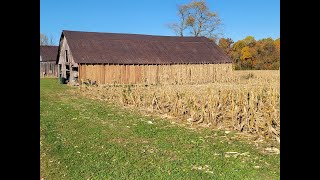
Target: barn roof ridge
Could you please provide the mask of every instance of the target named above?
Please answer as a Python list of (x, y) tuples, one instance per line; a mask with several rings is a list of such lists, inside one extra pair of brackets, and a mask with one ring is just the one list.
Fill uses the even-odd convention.
[(108, 32), (104, 32), (88, 31), (84, 31), (68, 30), (61, 30), (64, 32), (74, 32), (78, 33), (76, 32), (83, 33), (94, 33), (107, 34), (124, 35), (139, 35), (144, 36), (161, 37), (169, 37), (186, 38), (207, 38), (204, 36), (200, 36), (196, 37), (192, 36), (177, 36), (161, 35), (157, 35), (145, 34), (129, 33), (120, 33)]

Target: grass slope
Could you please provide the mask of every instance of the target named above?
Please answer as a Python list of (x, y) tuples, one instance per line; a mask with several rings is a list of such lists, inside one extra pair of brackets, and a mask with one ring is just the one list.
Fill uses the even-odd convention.
[[(40, 119), (41, 123), (40, 146), (41, 176), (45, 179), (89, 179), (279, 179), (280, 173), (280, 164), (279, 155), (264, 155), (255, 146), (238, 140), (233, 133), (226, 134), (222, 131), (215, 131), (205, 128), (198, 130), (188, 129), (158, 118), (149, 117), (102, 102), (83, 98), (73, 92), (70, 87), (58, 84), (58, 79), (40, 79)], [(237, 152), (241, 154), (234, 155), (225, 152)]]

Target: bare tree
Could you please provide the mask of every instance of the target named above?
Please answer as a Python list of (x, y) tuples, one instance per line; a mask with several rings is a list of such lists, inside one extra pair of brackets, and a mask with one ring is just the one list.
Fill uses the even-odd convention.
[(40, 45), (48, 45), (49, 43), (48, 37), (44, 34), (40, 33)]
[(55, 45), (53, 35), (51, 35), (49, 39), (49, 45)]
[(177, 15), (179, 16), (179, 23), (172, 23), (167, 26), (174, 31), (177, 35), (183, 36), (183, 33), (186, 28), (187, 28), (187, 24), (186, 21), (189, 15), (188, 9), (189, 11), (189, 7), (190, 6), (182, 4), (184, 5), (178, 5), (177, 7), (178, 11)]
[(218, 30), (221, 24), (221, 21), (219, 17), (216, 12), (211, 12), (205, 0), (194, 0), (188, 4), (186, 4), (178, 6), (178, 9), (179, 23), (173, 23), (169, 25), (169, 29), (170, 28), (178, 35), (183, 36), (185, 31), (185, 30), (189, 30), (189, 34), (196, 37), (200, 36), (204, 36), (215, 39), (217, 38), (216, 30)]
[(55, 43), (54, 44), (54, 39), (52, 35), (51, 34), (50, 39), (47, 35), (40, 33), (40, 45), (54, 45)]

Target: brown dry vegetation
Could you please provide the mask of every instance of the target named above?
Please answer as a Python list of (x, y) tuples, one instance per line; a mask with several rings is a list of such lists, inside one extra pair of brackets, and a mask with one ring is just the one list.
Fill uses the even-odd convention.
[(276, 139), (280, 142), (280, 75), (279, 71), (267, 70), (269, 71), (234, 71), (233, 76), (233, 82), (226, 82), (212, 83), (197, 85), (160, 85), (156, 86), (132, 85), (103, 85), (95, 87), (82, 85), (80, 88), (80, 93), (91, 98), (99, 99), (134, 108), (147, 110), (162, 116), (166, 115), (174, 117), (179, 121), (208, 126), (213, 128), (237, 130), (238, 131), (248, 133), (269, 139)]

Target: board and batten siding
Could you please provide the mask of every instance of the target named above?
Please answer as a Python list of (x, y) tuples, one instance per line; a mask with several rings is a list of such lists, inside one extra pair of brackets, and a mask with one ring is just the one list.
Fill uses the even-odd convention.
[(230, 63), (228, 64), (184, 64), (162, 65), (130, 65), (108, 64), (79, 64), (79, 80), (82, 82), (88, 80), (95, 81), (99, 84), (194, 84), (216, 82), (224, 82), (229, 80), (233, 77), (232, 64)]
[(40, 61), (40, 77), (58, 77), (58, 67), (55, 61)]

